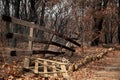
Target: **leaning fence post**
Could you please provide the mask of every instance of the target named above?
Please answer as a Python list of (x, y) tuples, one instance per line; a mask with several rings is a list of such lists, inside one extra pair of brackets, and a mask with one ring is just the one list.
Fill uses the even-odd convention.
[[(26, 59), (25, 57), (24, 64), (24, 68), (28, 68), (27, 69), (29, 68), (30, 60), (28, 57)], [(30, 50), (30, 54), (33, 46), (33, 45), (32, 41), (29, 40), (28, 47), (28, 49)], [(29, 32), (29, 36), (32, 37), (33, 37), (33, 28), (31, 27)], [(33, 22), (32, 21), (32, 23), (33, 23)]]
[[(29, 50), (32, 50), (33, 45), (32, 41), (29, 40), (29, 42), (28, 46)], [(29, 36), (32, 37), (33, 37), (33, 28), (31, 27), (29, 32)], [(33, 24), (34, 24), (34, 22), (30, 22)]]

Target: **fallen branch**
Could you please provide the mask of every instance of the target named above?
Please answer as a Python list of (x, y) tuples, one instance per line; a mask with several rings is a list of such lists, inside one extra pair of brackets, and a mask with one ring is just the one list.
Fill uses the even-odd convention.
[(75, 71), (79, 69), (80, 67), (85, 65), (94, 61), (99, 60), (104, 57), (107, 53), (113, 51), (115, 49), (113, 48), (109, 48), (109, 49), (104, 51), (100, 53), (95, 56), (87, 56), (78, 63), (80, 64), (73, 64), (68, 67), (68, 70), (71, 71)]

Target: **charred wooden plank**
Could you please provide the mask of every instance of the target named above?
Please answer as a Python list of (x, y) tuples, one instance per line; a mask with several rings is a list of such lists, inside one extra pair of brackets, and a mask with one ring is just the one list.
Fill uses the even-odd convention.
[(39, 54), (43, 53), (46, 54), (46, 53), (58, 55), (60, 54), (64, 54), (66, 52), (58, 52), (47, 50), (33, 50), (33, 54)]
[(70, 51), (75, 52), (75, 50), (64, 45), (51, 41), (52, 42), (46, 41), (42, 41), (39, 43), (49, 44), (54, 45), (60, 47), (61, 47)]
[(66, 53), (64, 52), (58, 52), (47, 50), (34, 50), (30, 51), (20, 50), (12, 50), (14, 51), (10, 51), (10, 56), (14, 56), (23, 55), (29, 55), (34, 54), (32, 55), (39, 54), (46, 54), (46, 53), (58, 55)]
[(54, 31), (48, 30), (50, 29), (46, 29), (43, 31), (45, 31), (58, 36), (74, 44), (80, 47), (81, 45), (75, 41), (69, 38), (68, 37), (61, 34)]
[(13, 37), (14, 34), (12, 33), (7, 33), (6, 36), (7, 40), (8, 39), (14, 38)]
[(17, 56), (16, 53), (16, 51), (11, 51), (10, 54), (12, 56)]
[[(48, 29), (47, 28), (41, 27), (39, 25), (36, 25), (31, 23), (32, 22), (24, 21), (24, 20), (21, 20), (14, 17), (9, 17), (9, 16), (6, 17), (6, 16), (5, 17), (4, 16), (2, 16), (3, 18), (2, 19), (4, 19), (4, 21), (10, 22), (28, 27), (35, 28), (42, 31), (44, 31), (58, 36), (68, 41), (69, 41), (74, 44), (78, 46), (81, 46), (80, 44), (75, 41), (69, 38), (70, 38), (55, 31), (52, 31), (52, 30)], [(6, 20), (6, 18), (10, 18), (10, 20)], [(5, 18), (5, 19), (4, 18)]]
[(10, 16), (2, 15), (2, 20), (8, 22), (12, 22), (12, 18)]

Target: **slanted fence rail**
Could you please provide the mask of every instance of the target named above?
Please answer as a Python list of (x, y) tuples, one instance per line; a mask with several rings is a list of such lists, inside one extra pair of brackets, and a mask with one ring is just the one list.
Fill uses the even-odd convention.
[[(42, 27), (38, 26), (40, 25), (34, 24), (30, 22), (15, 18), (16, 17), (4, 16), (4, 15), (0, 17), (0, 23), (2, 21), (11, 23), (21, 25), (21, 27), (24, 27), (25, 26), (30, 28), (29, 35), (27, 36), (22, 34), (16, 33), (4, 33), (8, 39), (11, 38), (23, 39), (27, 41), (29, 41), (28, 47), (29, 46), (28, 50), (34, 50), (32, 48), (33, 44), (32, 44), (34, 40), (34, 42), (38, 42), (44, 44), (55, 45), (53, 46), (61, 47), (70, 51), (75, 52), (75, 50), (69, 47), (59, 43), (57, 43), (53, 41), (47, 41), (43, 40), (43, 41), (39, 38), (35, 38), (33, 35), (34, 28), (35, 29), (40, 30), (46, 32), (57, 36), (63, 39), (65, 39), (65, 40), (70, 42), (77, 46), (82, 46), (80, 44), (68, 37), (55, 31), (53, 31), (49, 29)], [(53, 53), (51, 52), (55, 53), (55, 52), (51, 51), (47, 51), (50, 53)], [(0, 34), (3, 34), (3, 32), (0, 32)], [(42, 50), (42, 51), (38, 50), (41, 52), (45, 52)], [(65, 52), (60, 52), (63, 53)], [(56, 54), (57, 53), (58, 53), (57, 51)]]

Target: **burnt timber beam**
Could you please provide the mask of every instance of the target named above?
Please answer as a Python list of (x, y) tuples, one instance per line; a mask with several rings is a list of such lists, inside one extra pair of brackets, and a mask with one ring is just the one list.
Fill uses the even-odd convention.
[(77, 42), (64, 35), (61, 34), (55, 31), (53, 31), (49, 29), (42, 27), (41, 27), (38, 25), (37, 24), (33, 24), (30, 22), (18, 19), (14, 17), (7, 16), (3, 15), (2, 18), (0, 18), (1, 19), (5, 21), (17, 24), (21, 25), (32, 28), (36, 28), (36, 29), (50, 33), (58, 36), (76, 45), (80, 47), (81, 45)]
[(31, 41), (37, 42), (45, 44), (49, 44), (54, 45), (60, 47), (61, 47), (70, 51), (75, 52), (75, 50), (64, 45), (51, 41), (52, 42), (46, 41), (41, 41), (41, 39), (40, 38), (36, 38), (30, 37), (29, 36), (16, 33), (7, 33), (6, 36), (6, 38), (9, 38), (7, 39), (11, 38), (22, 39), (28, 41), (30, 40)]
[(40, 41), (40, 43), (49, 44), (54, 45), (60, 47), (61, 47), (70, 51), (75, 52), (75, 50), (64, 45), (51, 41), (52, 42), (46, 41)]
[(60, 54), (64, 54), (66, 52), (58, 52), (47, 50), (33, 50), (33, 54), (37, 54), (44, 53), (45, 54), (46, 53), (59, 55)]
[(23, 50), (13, 50), (11, 51), (10, 52), (10, 56), (18, 56), (25, 55), (29, 55), (34, 54), (32, 55), (41, 54), (46, 54), (46, 53), (58, 55), (66, 53), (64, 52), (58, 52), (47, 50), (35, 50), (29, 51), (25, 50), (27, 51)]

